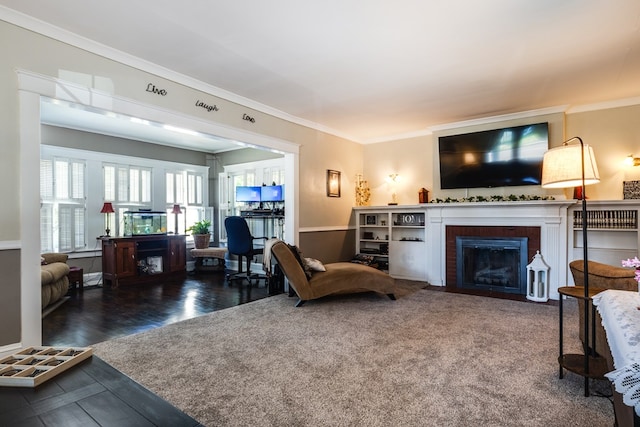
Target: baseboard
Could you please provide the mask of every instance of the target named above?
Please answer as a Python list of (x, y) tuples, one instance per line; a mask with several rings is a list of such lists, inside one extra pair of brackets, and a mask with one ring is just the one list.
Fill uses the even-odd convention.
[(44, 318), (64, 303), (71, 298), (67, 296), (63, 296), (63, 297), (54, 303), (44, 308), (42, 312), (42, 316), (40, 317)]

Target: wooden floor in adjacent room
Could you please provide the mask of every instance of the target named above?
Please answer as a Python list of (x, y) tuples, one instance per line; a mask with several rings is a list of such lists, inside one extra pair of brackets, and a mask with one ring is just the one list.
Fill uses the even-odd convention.
[[(118, 287), (88, 287), (81, 293), (77, 291), (70, 292), (65, 302), (43, 318), (43, 345), (62, 347), (88, 347), (99, 342), (161, 326), (263, 298), (269, 295), (263, 281), (259, 286), (248, 287), (248, 282), (228, 284), (222, 271), (188, 275), (185, 279)], [(134, 425), (200, 427), (198, 422), (118, 371), (94, 355), (34, 388), (0, 387), (0, 426), (41, 426), (45, 425), (60, 426), (111, 426)]]
[(268, 293), (263, 281), (258, 285), (248, 286), (247, 282), (234, 281), (232, 285), (226, 282), (224, 272), (207, 272), (203, 273), (190, 274), (184, 279), (123, 286), (112, 288), (108, 286), (85, 288), (83, 292), (70, 292), (66, 301), (42, 320), (43, 345), (60, 346), (85, 346), (180, 321), (266, 297)]

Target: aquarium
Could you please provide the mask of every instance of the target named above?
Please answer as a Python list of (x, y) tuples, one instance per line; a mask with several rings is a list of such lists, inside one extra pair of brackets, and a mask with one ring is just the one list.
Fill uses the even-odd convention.
[(135, 236), (150, 235), (167, 234), (167, 212), (144, 210), (140, 210), (138, 211), (128, 211), (124, 212), (124, 236)]

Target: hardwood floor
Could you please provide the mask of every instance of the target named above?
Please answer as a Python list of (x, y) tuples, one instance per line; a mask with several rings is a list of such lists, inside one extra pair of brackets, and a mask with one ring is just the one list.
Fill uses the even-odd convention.
[[(43, 345), (86, 347), (99, 342), (161, 326), (263, 298), (268, 296), (268, 289), (262, 281), (260, 287), (234, 282), (230, 287), (222, 272), (190, 275), (185, 279), (119, 287), (114, 289), (107, 287), (85, 288), (82, 293), (75, 291), (70, 293), (67, 300), (43, 319)], [(70, 369), (34, 388), (0, 387), (0, 426), (173, 426), (201, 426), (197, 421), (130, 379), (94, 355)]]
[(186, 279), (122, 286), (117, 288), (103, 287), (85, 288), (83, 292), (70, 292), (68, 300), (49, 314), (42, 320), (43, 334), (43, 345), (68, 346), (86, 346), (107, 340), (162, 326), (266, 297), (269, 293), (262, 280), (259, 286), (254, 285), (249, 287), (247, 283), (234, 282), (231, 286), (226, 282), (224, 272), (209, 272), (188, 275)]

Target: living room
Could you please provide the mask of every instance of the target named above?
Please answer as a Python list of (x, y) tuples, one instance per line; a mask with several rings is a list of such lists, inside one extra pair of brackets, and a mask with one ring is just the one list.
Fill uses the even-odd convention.
[[(41, 98), (48, 97), (183, 127), (283, 153), (289, 177), (293, 180), (287, 205), (289, 240), (299, 245), (308, 256), (330, 262), (347, 259), (352, 256), (356, 244), (354, 207), (356, 175), (365, 176), (371, 190), (370, 205), (386, 207), (393, 195), (385, 179), (392, 173), (403, 177), (394, 189), (399, 205), (416, 205), (420, 188), (429, 189), (431, 199), (518, 194), (572, 198), (571, 190), (544, 190), (538, 186), (469, 190), (440, 190), (436, 141), (440, 136), (535, 122), (549, 122), (551, 148), (574, 136), (579, 136), (595, 149), (602, 182), (587, 188), (589, 201), (623, 200), (623, 182), (640, 180), (640, 167), (622, 167), (629, 153), (638, 158), (640, 102), (636, 76), (635, 89), (606, 96), (593, 86), (602, 101), (594, 102), (587, 96), (577, 101), (559, 97), (552, 103), (523, 102), (501, 110), (485, 109), (481, 104), (463, 120), (442, 122), (395, 134), (395, 138), (376, 141), (374, 137), (351, 138), (345, 134), (311, 126), (309, 122), (265, 108), (260, 103), (216, 92), (199, 80), (153, 65), (134, 56), (74, 37), (67, 32), (29, 21), (23, 16), (3, 8), (0, 29), (1, 40), (12, 40), (0, 47), (5, 65), (0, 71), (0, 87), (4, 95), (0, 127), (6, 154), (0, 160), (0, 179), (7, 184), (0, 191), (4, 202), (0, 210), (0, 264), (5, 272), (2, 281), (4, 295), (0, 307), (0, 322), (10, 326), (0, 331), (0, 352), (41, 343), (39, 302), (24, 296), (37, 294), (40, 240), (33, 224), (38, 224), (39, 188), (34, 171), (38, 170), (42, 128), (39, 115)], [(326, 197), (326, 170), (341, 171), (341, 197)], [(528, 88), (520, 93), (523, 99), (535, 98), (535, 89)], [(197, 106), (199, 100), (219, 107), (218, 111)], [(580, 76), (580, 67), (569, 67), (568, 74)], [(104, 217), (97, 213), (92, 221), (101, 222)], [(147, 91), (150, 83), (156, 90)]]
[[(418, 190), (423, 187), (430, 190), (431, 198), (458, 197), (468, 195), (464, 190), (439, 190), (436, 145), (438, 136), (530, 122), (548, 121), (550, 125), (550, 146), (556, 146), (571, 135), (579, 135), (596, 149), (602, 182), (589, 188), (589, 198), (593, 200), (622, 200), (622, 182), (638, 179), (638, 170), (620, 167), (630, 153), (636, 155), (639, 124), (636, 119), (640, 108), (637, 98), (627, 98), (604, 103), (550, 107), (495, 116), (485, 115), (481, 118), (432, 127), (415, 135), (373, 144), (359, 144), (341, 137), (263, 114), (215, 97), (208, 104), (226, 107), (218, 112), (192, 107), (186, 100), (212, 97), (201, 92), (89, 52), (33, 33), (3, 20), (2, 27), (5, 39), (20, 40), (30, 49), (9, 48), (5, 56), (7, 63), (32, 72), (20, 72), (16, 83), (15, 72), (8, 68), (2, 81), (7, 93), (15, 93), (6, 103), (3, 130), (15, 148), (14, 153), (36, 153), (40, 142), (38, 124), (24, 125), (17, 106), (34, 111), (39, 109), (39, 96), (18, 102), (16, 87), (26, 89), (22, 96), (39, 91), (52, 98), (68, 96), (57, 90), (55, 85), (67, 82), (66, 92), (82, 94), (97, 109), (109, 105), (123, 112), (129, 104), (131, 114), (192, 128), (236, 140), (241, 137), (245, 143), (292, 153), (288, 168), (298, 190), (292, 191), (293, 201), (287, 207), (291, 223), (291, 240), (296, 242), (312, 256), (329, 262), (350, 257), (355, 246), (354, 219), (352, 209), (356, 175), (361, 174), (368, 180), (371, 190), (370, 205), (386, 205), (392, 197), (384, 179), (392, 172), (404, 177), (395, 190), (400, 204), (416, 204)], [(3, 171), (6, 182), (12, 182), (11, 176), (24, 176), (21, 189), (4, 188), (6, 206), (23, 206), (21, 216), (8, 212), (3, 216), (4, 263), (17, 265), (17, 260), (37, 259), (39, 252), (37, 239), (26, 239), (34, 230), (26, 224), (37, 223), (38, 190), (33, 186), (30, 170), (37, 168), (37, 155), (28, 160), (6, 157)], [(30, 282), (35, 270), (24, 266), (22, 273), (14, 270), (9, 280), (6, 302), (9, 310), (3, 310), (8, 324), (22, 325), (2, 340), (4, 346), (14, 342), (39, 342), (38, 326), (24, 327), (33, 323), (39, 310), (37, 304), (20, 302), (21, 287), (14, 284)], [(341, 171), (343, 197), (327, 198), (324, 178), (328, 169)], [(548, 191), (529, 185), (521, 191), (528, 194), (548, 194), (571, 197), (568, 191)], [(510, 194), (512, 190), (502, 188), (473, 190), (473, 195)], [(37, 61), (47, 52), (59, 52), (54, 58), (64, 58), (64, 62), (42, 64)], [(151, 80), (157, 88), (164, 88), (170, 95), (164, 96), (146, 91)], [(211, 114), (225, 114), (217, 119), (227, 123), (223, 126), (208, 121)], [(118, 97), (104, 98), (104, 90), (115, 91)], [(43, 82), (52, 86), (51, 91), (36, 89)], [(241, 119), (243, 114), (260, 119), (253, 122)], [(171, 110), (184, 111), (178, 116), (166, 113)], [(22, 292), (33, 293), (25, 283)], [(27, 144), (28, 138), (35, 138), (35, 143)], [(18, 203), (18, 194), (22, 194), (22, 204)], [(69, 99), (76, 102), (79, 96), (75, 95)], [(137, 107), (128, 99), (137, 99)], [(86, 91), (87, 83), (94, 88)]]

